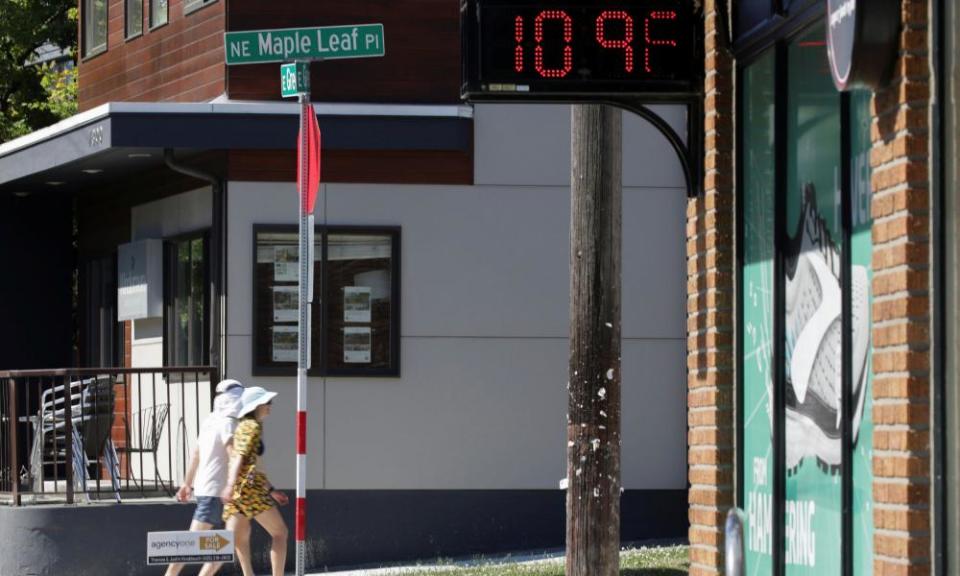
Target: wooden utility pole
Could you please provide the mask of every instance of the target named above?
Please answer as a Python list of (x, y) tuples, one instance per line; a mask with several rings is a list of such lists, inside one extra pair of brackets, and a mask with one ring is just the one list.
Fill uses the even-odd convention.
[(621, 233), (622, 211), (621, 173), (621, 111), (609, 105), (585, 104), (572, 106), (571, 193), (571, 305), (567, 469), (566, 576), (617, 576), (619, 568), (621, 482), (620, 478), (621, 354)]

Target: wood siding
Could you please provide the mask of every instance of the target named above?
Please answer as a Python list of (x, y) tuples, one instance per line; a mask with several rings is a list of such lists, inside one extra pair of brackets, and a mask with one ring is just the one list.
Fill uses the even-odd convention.
[(79, 65), (79, 110), (86, 110), (109, 101), (166, 101), (199, 102), (210, 100), (224, 93), (225, 73), (223, 49), (224, 15), (226, 0), (220, 0), (199, 10), (183, 15), (183, 0), (169, 0), (168, 24), (149, 31), (149, 0), (144, 0), (144, 34), (128, 41), (124, 39), (124, 0), (109, 0), (107, 51), (83, 60)]
[[(459, 0), (385, 0), (318, 2), (314, 0), (286, 0), (270, 2), (255, 0), (230, 0), (227, 26), (230, 31), (277, 28), (376, 23), (384, 24), (386, 56), (381, 58), (317, 62), (312, 67), (311, 83), (313, 100), (331, 102), (391, 102), (450, 103), (459, 102), (460, 69)], [(276, 63), (229, 67), (227, 88), (230, 98), (240, 100), (280, 100), (279, 72)]]
[[(355, 183), (440, 184), (458, 184), (469, 185), (473, 183), (472, 151), (348, 151), (327, 150), (323, 151), (322, 182)], [(293, 150), (286, 151), (233, 151), (229, 152), (228, 171), (230, 181), (295, 181), (297, 160)]]

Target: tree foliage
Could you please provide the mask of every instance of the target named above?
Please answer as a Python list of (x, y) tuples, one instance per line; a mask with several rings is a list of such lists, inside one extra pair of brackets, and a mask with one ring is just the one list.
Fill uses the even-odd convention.
[(77, 32), (77, 15), (76, 0), (0, 0), (0, 143), (51, 124), (76, 112), (76, 87), (74, 70), (59, 70), (52, 66), (35, 64), (37, 50), (48, 43), (76, 54)]

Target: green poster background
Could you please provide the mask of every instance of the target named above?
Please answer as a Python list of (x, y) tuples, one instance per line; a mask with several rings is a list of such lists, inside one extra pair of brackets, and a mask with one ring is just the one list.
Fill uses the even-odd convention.
[[(787, 128), (787, 164), (785, 269), (785, 341), (786, 399), (785, 428), (786, 472), (784, 528), (784, 554), (787, 576), (841, 575), (842, 523), (841, 441), (839, 423), (842, 355), (839, 323), (842, 227), (840, 166), (841, 152), (840, 96), (833, 86), (828, 69), (824, 28), (819, 26), (795, 39), (788, 47)], [(833, 319), (829, 329), (818, 331), (812, 329), (821, 315)], [(813, 368), (805, 376), (803, 357), (810, 358)]]
[(746, 69), (743, 83), (745, 98), (743, 108), (744, 125), (743, 214), (743, 270), (740, 307), (742, 312), (743, 443), (743, 469), (746, 553), (746, 573), (751, 576), (772, 574), (772, 510), (773, 457), (771, 439), (771, 406), (773, 335), (774, 186), (775, 182), (774, 143), (774, 56), (771, 52)]
[[(872, 456), (873, 434), (872, 409), (872, 342), (869, 329), (872, 307), (872, 291), (868, 290), (863, 297), (868, 329), (864, 336), (868, 342), (863, 371), (863, 403), (862, 416), (859, 422), (854, 421), (854, 429), (859, 428), (854, 440), (852, 453), (853, 495), (853, 539), (854, 573), (858, 576), (870, 576), (873, 572), (873, 535), (874, 529), (872, 499)], [(871, 179), (870, 156), (871, 141), (870, 92), (860, 91), (851, 93), (850, 99), (851, 159), (852, 228), (850, 249), (852, 266), (865, 268), (868, 287), (872, 285), (872, 252)], [(854, 402), (858, 399), (857, 368), (850, 366), (854, 373)], [(858, 321), (857, 314), (852, 314), (854, 323)]]
[[(869, 92), (855, 92), (850, 95), (851, 237), (850, 246), (843, 246), (841, 195), (841, 96), (835, 91), (827, 69), (823, 27), (817, 27), (788, 45), (787, 91), (778, 104), (786, 107), (787, 174), (785, 191), (775, 190), (775, 58), (772, 50), (744, 69), (742, 108), (742, 281), (740, 289), (741, 331), (743, 508), (746, 514), (746, 575), (772, 575), (773, 449), (771, 441), (773, 368), (773, 314), (784, 313), (786, 412), (782, 415), (785, 425), (786, 494), (783, 543), (787, 576), (838, 575), (842, 573), (842, 473), (853, 475), (853, 563), (856, 576), (872, 575), (873, 536), (872, 483), (872, 414), (870, 321), (872, 272)], [(852, 461), (846, 471), (841, 468), (840, 401), (842, 370), (851, 370), (854, 408)], [(781, 193), (786, 217), (783, 238), (785, 310), (775, 312), (773, 265), (775, 254), (774, 197)], [(842, 249), (850, 249), (851, 267), (846, 278), (850, 285), (852, 358), (842, 358), (839, 322)], [(830, 330), (814, 339), (802, 337), (807, 327), (826, 304), (832, 304)], [(813, 358), (813, 370), (804, 376), (801, 360)]]

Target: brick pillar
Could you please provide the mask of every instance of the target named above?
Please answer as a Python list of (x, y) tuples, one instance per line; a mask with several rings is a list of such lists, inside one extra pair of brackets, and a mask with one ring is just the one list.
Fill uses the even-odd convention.
[(874, 95), (871, 162), (873, 169), (873, 264), (875, 275), (873, 286), (874, 396), (873, 416), (875, 425), (873, 464), (874, 471), (875, 575), (930, 575), (931, 562), (930, 341), (930, 189), (928, 160), (930, 92), (927, 16), (927, 0), (902, 0), (901, 50), (892, 83)]
[(733, 341), (734, 258), (733, 247), (733, 96), (732, 61), (728, 54), (718, 48), (718, 17), (714, 0), (705, 1), (705, 176), (703, 197), (689, 200), (687, 208), (688, 378), (688, 434), (690, 575), (695, 576), (721, 573), (723, 564), (723, 528), (726, 512), (733, 503), (734, 382)]

